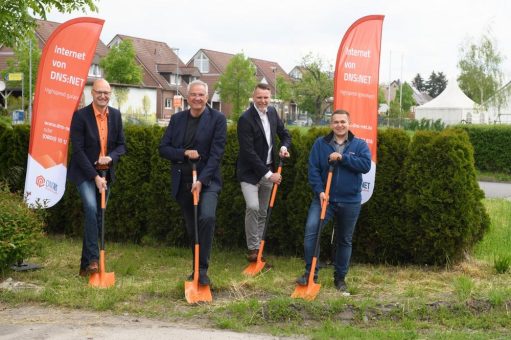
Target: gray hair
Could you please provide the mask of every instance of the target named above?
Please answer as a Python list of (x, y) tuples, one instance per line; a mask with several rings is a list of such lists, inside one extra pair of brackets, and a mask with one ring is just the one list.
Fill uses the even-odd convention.
[(207, 83), (206, 83), (202, 81), (197, 79), (189, 83), (187, 87), (187, 92), (190, 92), (191, 87), (195, 85), (199, 85), (204, 87), (207, 96), (208, 94), (208, 87)]

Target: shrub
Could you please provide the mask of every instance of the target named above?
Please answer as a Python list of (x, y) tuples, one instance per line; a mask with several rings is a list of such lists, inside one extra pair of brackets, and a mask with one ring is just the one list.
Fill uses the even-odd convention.
[(43, 229), (44, 225), (42, 216), (39, 212), (29, 209), (21, 197), (17, 194), (9, 192), (5, 184), (0, 184), (0, 269), (4, 269), (11, 265), (22, 261), (26, 258), (37, 253), (40, 246), (40, 241), (43, 235)]
[(509, 151), (509, 146), (511, 143), (511, 126), (507, 125), (461, 125), (456, 127), (467, 132), (474, 149), (475, 166), (479, 171), (498, 172), (511, 174), (511, 154)]
[[(401, 130), (387, 129), (378, 131), (378, 159), (374, 192), (370, 201), (363, 206), (354, 237), (354, 258), (366, 262), (439, 263), (457, 259), (476, 242), (480, 239), (489, 226), (488, 217), (481, 203), (483, 196), (475, 179), (473, 151), (466, 134), (459, 131), (445, 130), (441, 133), (429, 132), (417, 132), (411, 144), (408, 136)], [(112, 186), (106, 214), (106, 235), (108, 240), (186, 245), (187, 241), (181, 211), (171, 196), (169, 162), (159, 157), (158, 148), (164, 129), (157, 127), (125, 126), (128, 152), (117, 166), (117, 181)], [(302, 255), (304, 226), (312, 195), (307, 179), (307, 167), (309, 152), (315, 139), (329, 132), (327, 128), (313, 128), (305, 131), (292, 130), (293, 141), (290, 159), (283, 165), (283, 182), (279, 188), (267, 236), (267, 250), (273, 254)], [(245, 248), (244, 219), (245, 204), (235, 172), (238, 149), (235, 126), (229, 126), (222, 170), (224, 185), (219, 198), (214, 245), (225, 248)], [(63, 199), (48, 211), (48, 232), (81, 235), (83, 221), (82, 204), (75, 185), (68, 183)], [(19, 166), (24, 174), (28, 142), (28, 127), (21, 127), (8, 131), (0, 126), (0, 179), (10, 174), (6, 169)], [(332, 249), (330, 242), (331, 227), (327, 225), (321, 237), (322, 257), (328, 256)], [(21, 188), (23, 180), (13, 182), (13, 188)]]
[(370, 200), (362, 206), (362, 210), (355, 231), (353, 240), (354, 252), (358, 260), (373, 262), (382, 262), (393, 263), (409, 261), (409, 255), (403, 242), (404, 232), (402, 228), (398, 227), (407, 216), (404, 200), (406, 174), (403, 165), (408, 156), (408, 151), (410, 139), (403, 130), (395, 129), (388, 129), (378, 132), (378, 148), (375, 185), (374, 191)]
[(484, 197), (484, 193), (480, 190), (476, 180), (473, 156), (473, 150), (466, 133), (454, 130), (445, 130), (441, 133), (427, 132), (418, 132), (412, 141), (410, 148), (410, 153), (404, 165), (406, 174), (404, 203), (407, 210), (407, 216), (402, 227), (404, 231), (404, 237), (403, 241), (411, 255), (412, 261), (417, 263), (436, 264), (442, 264), (460, 259), (465, 251), (469, 250), (473, 244), (481, 239), (484, 233), (489, 227), (489, 218), (481, 201)]

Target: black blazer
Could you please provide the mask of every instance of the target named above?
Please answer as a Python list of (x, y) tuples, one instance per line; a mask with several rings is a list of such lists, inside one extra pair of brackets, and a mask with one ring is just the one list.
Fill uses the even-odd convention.
[[(97, 174), (94, 163), (98, 160), (100, 152), (100, 145), (99, 132), (92, 104), (74, 112), (71, 124), (70, 133), (70, 138), (72, 145), (72, 150), (68, 173), (68, 179), (78, 185), (87, 180), (93, 180)], [(121, 114), (119, 110), (109, 106), (108, 123), (107, 150), (107, 155), (112, 158), (112, 164), (107, 174), (107, 180), (112, 183), (115, 178), (114, 166), (118, 161), (121, 155), (126, 154), (125, 139), (122, 124)]]
[[(239, 145), (239, 152), (237, 162), (237, 180), (252, 184), (257, 184), (264, 176), (268, 171), (266, 163), (269, 147), (265, 135), (262, 123), (258, 113), (253, 104), (251, 104), (250, 108), (242, 114), (238, 122), (237, 129), (237, 133)], [(275, 108), (269, 106), (267, 112), (271, 130), (272, 156), (272, 162), (275, 164), (280, 147), (285, 145), (288, 149), (291, 144), (291, 136), (276, 112)], [(281, 146), (277, 147), (276, 136), (280, 139)]]
[[(220, 191), (222, 185), (220, 165), (224, 152), (226, 141), (227, 128), (226, 119), (223, 113), (208, 107), (207, 106), (201, 116), (193, 144), (193, 148), (198, 151), (201, 158), (197, 165), (198, 179), (203, 185), (203, 190)], [(173, 115), (163, 137), (162, 138), (159, 147), (160, 156), (171, 161), (173, 165), (189, 161), (184, 157), (184, 143), (187, 121), (190, 114), (190, 110), (184, 110)], [(177, 196), (181, 179), (181, 167), (177, 166), (171, 166), (172, 188), (172, 193), (175, 198)]]

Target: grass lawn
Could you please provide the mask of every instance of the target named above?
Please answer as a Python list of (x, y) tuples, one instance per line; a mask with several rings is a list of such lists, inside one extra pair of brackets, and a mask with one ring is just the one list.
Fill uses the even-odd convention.
[(9, 305), (34, 304), (103, 311), (111, 311), (116, 314), (128, 314), (247, 332), (262, 332), (278, 335), (302, 334), (312, 338), (409, 339), (505, 339), (511, 335), (511, 273), (498, 274), (493, 266), (496, 258), (511, 257), (511, 202), (504, 200), (484, 200), (492, 220), (491, 230), (485, 238), (463, 262), (445, 268), (433, 267), (375, 265), (353, 263), (347, 279), (351, 297), (343, 297), (333, 287), (331, 266), (320, 272), (321, 291), (315, 301), (307, 302), (289, 298), (295, 287), (294, 280), (303, 270), (303, 259), (265, 255), (274, 267), (254, 278), (243, 277), (242, 272), (246, 265), (243, 250), (227, 252), (215, 248), (212, 257), (210, 275), (213, 282), (213, 303), (189, 306), (184, 299), (184, 280), (191, 271), (191, 253), (188, 249), (165, 247), (143, 247), (134, 245), (106, 243), (107, 271), (114, 271), (116, 276), (116, 288), (101, 290), (88, 287), (86, 280), (77, 275), (82, 240), (56, 236), (49, 237), (40, 256), (28, 260), (45, 266), (41, 270), (23, 273), (3, 272), (0, 277), (33, 283), (43, 288), (39, 291), (8, 292), (0, 290), (0, 302)]

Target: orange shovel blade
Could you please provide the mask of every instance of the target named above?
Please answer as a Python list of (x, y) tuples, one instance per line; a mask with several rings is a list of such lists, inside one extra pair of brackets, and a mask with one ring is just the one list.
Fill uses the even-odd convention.
[(201, 302), (212, 302), (212, 297), (211, 291), (209, 285), (199, 285), (199, 254), (200, 250), (199, 248), (199, 244), (195, 244), (194, 251), (194, 272), (193, 281), (185, 281), (185, 297), (187, 302), (191, 304)]
[(185, 282), (185, 297), (188, 303), (192, 304), (202, 302), (212, 302), (212, 296), (211, 291), (209, 285), (200, 285), (197, 281), (189, 281)]
[(304, 286), (297, 285), (295, 289), (295, 290), (291, 296), (293, 298), (300, 298), (305, 300), (310, 301), (314, 300), (319, 292), (322, 284), (310, 283), (308, 285)]
[(91, 275), (89, 279), (89, 285), (99, 288), (107, 288), (115, 285), (115, 273), (111, 272), (109, 273), (105, 272), (105, 254), (104, 250), (100, 250), (100, 264), (99, 262), (100, 271)]
[(243, 272), (245, 275), (250, 276), (254, 276), (258, 274), (264, 267), (266, 263), (259, 259), (255, 262), (253, 262), (248, 265)]
[(89, 279), (89, 285), (99, 288), (107, 288), (111, 287), (115, 285), (115, 273), (113, 272), (105, 273), (107, 272), (101, 272), (93, 274), (92, 274)]

